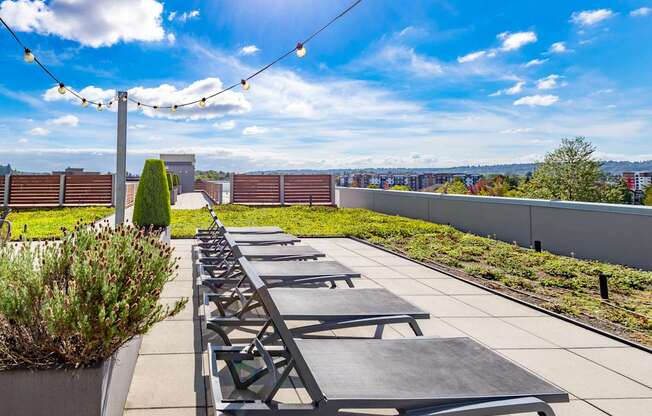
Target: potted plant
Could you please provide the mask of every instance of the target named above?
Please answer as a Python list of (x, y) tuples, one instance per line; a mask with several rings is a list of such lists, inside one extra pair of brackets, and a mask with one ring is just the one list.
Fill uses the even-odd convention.
[(172, 306), (161, 306), (159, 299), (164, 284), (170, 280), (176, 268), (171, 248), (154, 236), (132, 226), (120, 226), (114, 230), (107, 225), (100, 228), (78, 225), (73, 232), (66, 232), (59, 243), (0, 245), (0, 413), (9, 415), (92, 416), (122, 416), (142, 337), (154, 324), (178, 313), (186, 304), (185, 298)]
[(164, 161), (156, 159), (147, 159), (145, 163), (141, 176), (135, 199), (133, 217), (133, 222), (136, 226), (147, 229), (154, 229), (162, 231), (163, 237), (169, 240), (169, 227), (171, 220), (170, 193)]

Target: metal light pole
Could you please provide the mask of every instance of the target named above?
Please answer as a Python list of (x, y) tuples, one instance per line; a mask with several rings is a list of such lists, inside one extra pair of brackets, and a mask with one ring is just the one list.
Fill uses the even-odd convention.
[(121, 91), (118, 92), (117, 131), (116, 175), (115, 178), (115, 206), (116, 210), (115, 217), (115, 224), (116, 226), (124, 223), (125, 217), (126, 176), (126, 149), (127, 127), (127, 92)]

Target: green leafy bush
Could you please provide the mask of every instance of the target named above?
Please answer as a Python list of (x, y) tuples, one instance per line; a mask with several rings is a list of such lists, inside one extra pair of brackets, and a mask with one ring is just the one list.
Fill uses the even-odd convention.
[(172, 179), (173, 177), (173, 185), (175, 186), (179, 186), (180, 180), (179, 175), (177, 174), (173, 174)]
[(144, 334), (156, 323), (179, 312), (188, 300), (177, 301), (173, 306), (163, 306), (158, 302), (164, 284), (170, 280), (177, 267), (170, 247), (160, 242), (158, 233), (146, 233), (131, 226), (119, 227), (115, 230), (106, 225), (100, 228), (78, 225), (73, 232), (65, 232), (60, 243), (28, 244), (17, 245), (7, 244), (0, 246), (0, 371), (15, 368), (49, 368), (90, 366), (108, 358), (122, 345), (137, 335)]
[(171, 173), (170, 172), (166, 172), (166, 176), (168, 188), (171, 193), (174, 185), (173, 182), (173, 177)]
[(162, 160), (154, 159), (150, 159), (145, 161), (138, 188), (134, 205), (133, 220), (134, 224), (143, 227), (151, 226), (162, 227), (169, 226), (171, 219), (170, 194), (164, 163)]

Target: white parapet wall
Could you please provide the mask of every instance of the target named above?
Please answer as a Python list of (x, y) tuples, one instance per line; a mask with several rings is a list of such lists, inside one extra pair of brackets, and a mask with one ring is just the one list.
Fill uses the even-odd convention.
[(621, 264), (652, 271), (652, 207), (512, 198), (476, 196), (339, 187), (335, 190), (338, 207), (349, 208), (363, 208), (387, 214), (419, 219), (441, 224), (448, 224), (460, 230), (482, 236), (487, 236), (526, 247), (533, 247), (536, 241), (540, 241), (543, 249), (558, 254)]

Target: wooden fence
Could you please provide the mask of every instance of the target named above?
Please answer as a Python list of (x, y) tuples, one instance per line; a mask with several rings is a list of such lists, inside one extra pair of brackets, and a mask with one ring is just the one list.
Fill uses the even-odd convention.
[(215, 204), (222, 204), (222, 184), (216, 181), (212, 181), (197, 179), (194, 183), (194, 191), (204, 192)]
[[(109, 174), (73, 175), (44, 174), (42, 175), (10, 175), (0, 176), (0, 194), (2, 198), (3, 205), (8, 205), (12, 207), (45, 207), (68, 206), (111, 206), (114, 202), (114, 176)], [(127, 183), (127, 206), (131, 205), (135, 196), (135, 185)]]
[(332, 175), (231, 175), (231, 202), (238, 204), (263, 205), (287, 205), (300, 204), (331, 205), (335, 204), (334, 195), (334, 180)]

